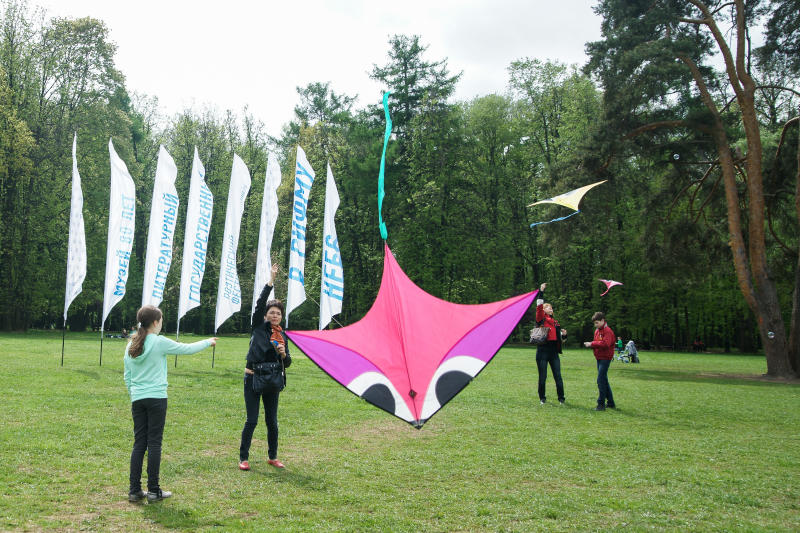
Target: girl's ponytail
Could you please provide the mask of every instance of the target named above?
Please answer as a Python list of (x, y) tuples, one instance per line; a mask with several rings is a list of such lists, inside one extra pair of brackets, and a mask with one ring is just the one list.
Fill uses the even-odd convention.
[(128, 352), (128, 354), (131, 358), (135, 358), (142, 354), (144, 349), (144, 344), (147, 334), (147, 329), (155, 322), (162, 319), (162, 311), (155, 306), (147, 305), (139, 309), (137, 313), (138, 328), (132, 339)]

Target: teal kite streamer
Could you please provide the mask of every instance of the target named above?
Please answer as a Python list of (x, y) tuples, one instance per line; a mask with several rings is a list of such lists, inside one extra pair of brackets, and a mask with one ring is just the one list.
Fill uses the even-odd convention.
[(550, 223), (558, 221), (564, 220), (581, 212), (579, 211), (575, 211), (575, 212), (570, 214), (563, 217), (556, 218), (548, 221), (541, 222), (537, 222), (530, 225), (531, 228), (538, 225)]
[(387, 230), (382, 218), (382, 204), (385, 196), (384, 187), (385, 163), (385, 159), (388, 142), (391, 134), (392, 124), (388, 106), (388, 97), (392, 92), (388, 91), (383, 94), (383, 104), (386, 122), (383, 148), (380, 165), (378, 188), (378, 200), (379, 226), (382, 239), (385, 241), (388, 236)]

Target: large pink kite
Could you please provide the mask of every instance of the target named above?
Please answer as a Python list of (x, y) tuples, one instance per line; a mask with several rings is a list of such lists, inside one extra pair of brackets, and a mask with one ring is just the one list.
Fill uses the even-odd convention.
[(358, 322), (336, 330), (286, 331), (287, 335), (309, 358), (334, 379), (356, 395), (411, 424), (418, 429), (434, 414), (465, 387), (492, 359), (533, 301), (536, 291), (497, 302), (478, 305), (466, 305), (451, 303), (432, 296), (414, 284), (402, 270), (386, 244), (387, 232), (382, 216), (385, 156), (392, 125), (389, 113), (388, 92), (382, 97), (386, 123), (378, 184), (378, 204), (379, 226), (384, 245), (384, 268), (380, 287), (375, 302), (363, 318)]
[(623, 283), (616, 281), (612, 280), (600, 279), (598, 280), (602, 282), (606, 285), (606, 291), (599, 296), (603, 296), (608, 293), (611, 287), (618, 285), (623, 285)]
[(472, 380), (495, 355), (530, 305), (537, 291), (496, 302), (477, 305), (467, 305), (451, 303), (432, 296), (414, 284), (400, 268), (389, 248), (385, 245), (384, 269), (380, 288), (373, 306), (359, 322), (339, 329), (316, 331), (286, 331), (287, 335), (307, 356), (334, 379), (356, 395), (419, 428)]

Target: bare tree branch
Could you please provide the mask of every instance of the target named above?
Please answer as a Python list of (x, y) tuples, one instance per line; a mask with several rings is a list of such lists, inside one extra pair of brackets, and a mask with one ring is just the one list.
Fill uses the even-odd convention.
[[(788, 87), (776, 85), (758, 85), (755, 89), (775, 89), (784, 90), (792, 93), (800, 97), (800, 91)], [(721, 112), (726, 111), (733, 102), (737, 100), (737, 96), (734, 96), (728, 100), (721, 110)]]
[(795, 123), (800, 122), (800, 116), (791, 119), (785, 123), (781, 133), (781, 135), (774, 159), (773, 170), (774, 171), (779, 156), (787, 133), (788, 128)]
[(697, 7), (705, 17), (704, 23), (710, 30), (724, 59), (725, 69), (734, 92), (740, 97), (742, 96), (742, 87), (735, 68), (736, 62), (733, 57), (730, 49), (724, 36), (715, 21), (709, 9), (704, 3), (699, 0), (689, 0), (689, 2)]
[(697, 186), (694, 192), (691, 197), (689, 204), (690, 208), (690, 213), (691, 213), (695, 201), (698, 194), (699, 194), (700, 188), (702, 184), (708, 177), (712, 171), (712, 170), (716, 168), (719, 162), (717, 160), (714, 164), (709, 167), (701, 178), (701, 179), (695, 182)]
[(705, 218), (705, 209), (706, 207), (714, 196), (715, 191), (722, 179), (722, 174), (720, 174), (715, 181), (710, 192), (698, 210), (698, 216), (695, 218), (694, 223), (698, 223), (697, 222), (701, 213), (702, 213)]
[(711, 133), (711, 128), (707, 128), (701, 125), (682, 120), (673, 120), (671, 121), (663, 121), (647, 124), (639, 127), (633, 130), (624, 136), (622, 140), (629, 140), (637, 136), (647, 132), (653, 131), (660, 128), (672, 128), (683, 127), (700, 131), (707, 133)]
[(767, 220), (770, 233), (775, 240), (779, 245), (789, 256), (793, 256), (797, 255), (798, 251), (790, 249), (788, 245), (783, 242), (778, 236), (775, 231), (772, 222), (771, 209), (769, 205), (767, 205)]

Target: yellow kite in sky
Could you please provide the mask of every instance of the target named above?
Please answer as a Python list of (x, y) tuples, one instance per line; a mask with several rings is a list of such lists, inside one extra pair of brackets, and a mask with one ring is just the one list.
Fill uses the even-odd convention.
[(541, 224), (563, 220), (580, 212), (579, 208), (579, 204), (583, 196), (592, 188), (606, 182), (608, 180), (604, 180), (578, 188), (557, 196), (532, 203), (527, 207), (545, 203), (552, 203), (564, 206), (574, 210), (575, 213), (548, 221), (532, 223), (531, 227)]

